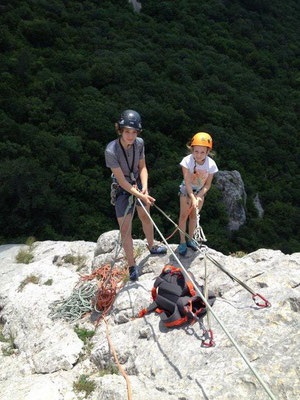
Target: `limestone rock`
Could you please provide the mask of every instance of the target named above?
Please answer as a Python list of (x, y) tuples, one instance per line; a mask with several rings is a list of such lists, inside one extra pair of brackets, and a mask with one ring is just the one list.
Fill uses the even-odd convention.
[[(29, 400), (76, 400), (84, 398), (84, 392), (75, 392), (74, 385), (80, 376), (85, 375), (94, 382), (95, 388), (89, 398), (95, 400), (126, 399), (128, 389), (124, 377), (117, 373), (113, 349), (131, 384), (133, 399), (190, 400), (194, 399), (237, 400), (245, 398), (263, 400), (268, 398), (266, 391), (237, 349), (237, 345), (261, 380), (270, 388), (276, 399), (297, 400), (300, 396), (299, 362), (300, 290), (300, 253), (289, 255), (269, 249), (260, 249), (241, 258), (226, 256), (213, 249), (206, 248), (206, 254), (189, 250), (186, 257), (179, 257), (176, 245), (170, 245), (166, 255), (156, 256), (150, 255), (143, 240), (134, 240), (140, 276), (137, 282), (127, 282), (118, 294), (108, 316), (96, 328), (88, 314), (72, 323), (62, 319), (51, 320), (49, 313), (52, 305), (57, 301), (70, 299), (84, 274), (89, 274), (104, 256), (113, 261), (117, 243), (118, 231), (112, 231), (100, 236), (98, 243), (82, 242), (37, 242), (32, 249), (34, 260), (29, 264), (16, 264), (15, 257), (19, 250), (26, 246), (12, 245), (0, 246), (0, 377), (0, 399)], [(201, 347), (202, 330), (200, 324), (170, 330), (163, 326), (158, 315), (153, 313), (137, 319), (138, 312), (151, 303), (151, 289), (155, 278), (166, 263), (180, 265), (193, 273), (198, 283), (203, 284), (205, 276), (209, 288), (218, 296), (210, 315), (210, 322), (214, 335), (215, 347)], [(259, 295), (255, 300), (261, 302), (265, 298), (273, 305), (269, 308), (260, 308), (253, 300), (250, 292), (222, 272), (212, 260), (216, 261), (247, 285), (250, 290)], [(77, 326), (95, 333), (87, 346), (75, 331)], [(71, 262), (70, 254), (86, 255), (86, 265), (80, 270)], [(29, 276), (36, 276), (37, 280), (23, 284)], [(203, 323), (207, 327), (208, 321), (204, 318)]]
[(216, 182), (216, 186), (221, 190), (223, 198), (224, 203), (228, 214), (229, 220), (228, 229), (231, 231), (238, 230), (240, 226), (244, 224), (246, 220), (246, 213), (245, 209), (246, 201), (246, 194), (243, 181), (239, 172), (237, 171), (218, 171), (215, 175)]

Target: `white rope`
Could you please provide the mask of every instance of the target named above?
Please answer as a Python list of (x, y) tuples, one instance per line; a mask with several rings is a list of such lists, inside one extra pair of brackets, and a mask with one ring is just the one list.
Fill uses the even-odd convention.
[(202, 300), (206, 305), (206, 306), (216, 320), (219, 324), (234, 346), (241, 356), (249, 368), (260, 383), (268, 395), (271, 400), (276, 400), (274, 395), (263, 380), (250, 363), (250, 362), (235, 340), (221, 321), (212, 308), (206, 299), (198, 288), (196, 283), (193, 279), (188, 273), (185, 268), (180, 261), (175, 253), (171, 248), (163, 235), (151, 217), (149, 213), (140, 199), (137, 200), (144, 210), (153, 224), (156, 230), (159, 234), (161, 238), (171, 252), (185, 274), (185, 275), (193, 284), (197, 292)]
[(197, 217), (197, 221), (196, 228), (194, 234), (194, 239), (198, 242), (206, 242), (207, 240), (204, 233), (202, 228), (200, 224), (200, 212), (197, 206), (196, 211)]

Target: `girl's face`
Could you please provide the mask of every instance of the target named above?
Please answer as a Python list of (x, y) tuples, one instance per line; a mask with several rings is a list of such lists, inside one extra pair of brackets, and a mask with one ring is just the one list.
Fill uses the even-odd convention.
[(132, 145), (134, 142), (138, 134), (138, 131), (132, 128), (124, 128), (121, 135), (121, 141), (123, 145), (128, 146)]
[(208, 147), (202, 146), (193, 146), (192, 149), (192, 153), (196, 162), (199, 164), (201, 164), (204, 162), (207, 155), (209, 151)]

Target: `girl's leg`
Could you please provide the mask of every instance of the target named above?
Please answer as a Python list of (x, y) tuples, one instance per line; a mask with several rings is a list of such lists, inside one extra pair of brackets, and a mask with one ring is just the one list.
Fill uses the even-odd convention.
[[(154, 231), (153, 224), (144, 210), (140, 205), (136, 208), (140, 220), (142, 224), (143, 230), (150, 250), (153, 246), (154, 242)], [(150, 214), (150, 206), (145, 207)]]
[[(189, 216), (190, 202), (187, 196), (182, 196), (181, 194), (180, 199), (180, 212), (179, 221), (178, 225), (181, 230), (181, 231), (186, 232), (186, 223)], [(185, 237), (184, 233), (180, 232), (180, 243), (185, 243), (186, 240)]]
[(133, 251), (132, 229), (132, 214), (128, 214), (124, 217), (122, 217), (118, 218), (118, 222), (120, 229), (122, 241), (123, 248), (126, 256), (129, 267), (135, 265), (135, 261)]
[(197, 222), (197, 218), (196, 211), (197, 210), (193, 209), (190, 214), (189, 217), (189, 225), (188, 232), (190, 237), (193, 238), (193, 237), (195, 230)]

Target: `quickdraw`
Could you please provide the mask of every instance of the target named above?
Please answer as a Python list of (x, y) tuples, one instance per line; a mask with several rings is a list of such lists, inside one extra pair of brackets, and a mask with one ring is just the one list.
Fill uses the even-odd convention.
[(198, 208), (196, 210), (197, 215), (197, 219), (196, 228), (193, 236), (195, 240), (196, 241), (202, 243), (202, 242), (206, 242), (207, 240), (203, 230), (200, 224), (200, 212)]

